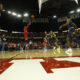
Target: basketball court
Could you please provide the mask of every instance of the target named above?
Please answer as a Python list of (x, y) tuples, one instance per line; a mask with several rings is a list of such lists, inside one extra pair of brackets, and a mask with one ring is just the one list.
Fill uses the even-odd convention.
[(80, 0), (0, 0), (0, 80), (80, 80)]
[(46, 80), (44, 79), (49, 80), (73, 80), (77, 79), (75, 80), (80, 80), (80, 53), (79, 49), (73, 49), (73, 54), (72, 56), (68, 56), (65, 52), (66, 49), (61, 50), (61, 51), (60, 55), (59, 53), (54, 54), (54, 51), (51, 49), (50, 49), (45, 52), (44, 50), (36, 50), (20, 51), (8, 52), (0, 53), (0, 79), (3, 80), (28, 80), (26, 79), (31, 80)]

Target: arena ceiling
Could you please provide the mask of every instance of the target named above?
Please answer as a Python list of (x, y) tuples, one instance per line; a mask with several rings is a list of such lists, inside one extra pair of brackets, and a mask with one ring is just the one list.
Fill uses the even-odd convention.
[[(75, 9), (80, 8), (80, 0), (78, 1), (78, 5), (76, 4), (74, 0), (49, 0), (46, 2), (42, 4), (42, 9), (40, 15), (39, 13), (38, 0), (2, 0), (1, 3), (3, 4), (4, 8), (6, 11), (11, 10), (15, 11), (21, 14), (25, 14), (23, 13), (27, 12), (31, 15), (34, 14), (36, 18), (37, 17), (52, 17), (52, 19), (54, 15), (57, 15), (57, 17), (66, 16), (64, 15), (70, 14), (68, 13), (72, 10), (77, 10)], [(16, 18), (9, 15), (5, 12), (2, 12), (2, 16), (0, 18), (0, 24), (1, 28), (10, 30), (14, 30), (18, 31), (16, 30), (22, 31), (24, 26), (23, 21), (22, 23), (22, 18), (20, 19), (16, 19)], [(41, 30), (43, 31), (51, 26), (47, 25), (47, 27), (44, 27), (44, 30), (42, 30), (41, 26), (40, 29), (39, 28), (38, 26), (39, 31), (40, 30)], [(35, 29), (35, 28), (37, 29), (35, 26), (31, 31), (37, 31), (33, 29)], [(57, 29), (58, 28), (54, 29), (57, 30)], [(50, 29), (52, 29), (51, 27)]]
[[(80, 0), (78, 2), (78, 6), (75, 1), (76, 0), (48, 0), (48, 1), (42, 4), (42, 8), (41, 15), (45, 16), (43, 14), (47, 15), (48, 16), (56, 15), (61, 16), (67, 14), (68, 14), (68, 12), (77, 8), (80, 7)], [(14, 10), (18, 12), (23, 13), (27, 11), (31, 13), (29, 14), (35, 14), (33, 15), (38, 16), (39, 15), (38, 0), (3, 0), (3, 4), (5, 9), (12, 10)]]

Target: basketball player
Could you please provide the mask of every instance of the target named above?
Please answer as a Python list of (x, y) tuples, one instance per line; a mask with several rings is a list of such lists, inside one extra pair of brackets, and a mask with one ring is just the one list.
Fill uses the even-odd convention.
[(4, 52), (5, 52), (5, 51), (6, 39), (4, 34), (2, 35), (1, 36), (2, 42), (1, 40), (2, 47), (1, 51)]
[[(53, 46), (54, 51), (57, 46), (57, 50), (59, 54), (60, 52), (60, 46), (58, 44), (58, 40), (56, 36), (56, 34), (51, 31), (50, 31), (48, 35), (49, 37), (49, 43), (52, 47)], [(54, 54), (55, 54), (55, 53), (54, 52)]]
[(28, 39), (28, 28), (31, 24), (31, 22), (30, 20), (25, 28), (24, 26), (24, 38), (26, 42)]
[(75, 23), (74, 24), (68, 15), (66, 18), (66, 23), (60, 26), (59, 29), (64, 28), (62, 27), (67, 27), (68, 29), (67, 40), (67, 42), (69, 49), (67, 50), (72, 52), (71, 46), (71, 42), (74, 38), (75, 40), (75, 33), (76, 35), (75, 29), (77, 29), (77, 27)]
[(46, 52), (47, 51), (48, 41), (48, 34), (45, 30), (44, 35), (45, 33), (44, 40), (44, 51)]

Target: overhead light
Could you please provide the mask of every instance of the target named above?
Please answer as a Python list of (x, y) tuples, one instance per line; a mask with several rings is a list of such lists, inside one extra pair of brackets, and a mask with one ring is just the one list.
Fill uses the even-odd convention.
[(24, 17), (28, 17), (29, 15), (30, 14), (26, 13), (25, 12)]
[(77, 12), (80, 12), (80, 9), (77, 9)]
[(73, 11), (75, 10), (71, 11), (68, 13), (72, 14), (76, 11)]
[(18, 14), (17, 17), (20, 18), (23, 16), (20, 14)]
[(14, 12), (12, 12), (12, 15), (14, 16), (18, 15)]
[(0, 29), (1, 32), (8, 32), (8, 30), (6, 30)]
[(4, 9), (1, 11), (5, 12), (7, 10)]
[(11, 11), (8, 11), (8, 14), (11, 14)]
[(57, 18), (56, 14), (55, 16), (54, 14), (53, 18)]

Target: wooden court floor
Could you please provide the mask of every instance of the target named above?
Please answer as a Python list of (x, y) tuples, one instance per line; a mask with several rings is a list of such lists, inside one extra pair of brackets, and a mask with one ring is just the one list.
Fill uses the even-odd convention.
[(56, 50), (55, 53), (54, 55), (54, 50), (52, 49), (48, 49), (47, 51), (42, 49), (43, 50), (32, 50), (18, 51), (4, 52), (0, 52), (0, 80), (80, 80), (80, 48), (76, 48), (72, 49), (72, 56), (70, 56), (64, 52), (68, 49), (61, 49), (61, 51), (59, 54)]
[[(17, 51), (12, 51), (8, 52), (10, 51), (6, 52), (0, 52), (0, 59), (4, 59), (9, 58), (7, 59), (14, 58), (35, 58), (48, 57), (64, 57), (69, 56), (69, 55), (64, 52), (68, 49), (61, 49), (61, 51), (59, 54), (56, 50), (54, 54), (54, 50), (53, 49), (49, 49), (46, 51), (42, 49), (40, 50), (29, 50), (21, 51), (23, 50)], [(80, 48), (73, 48), (72, 51), (72, 56), (76, 56), (80, 56)], [(71, 57), (71, 56), (70, 56), (70, 57)]]

